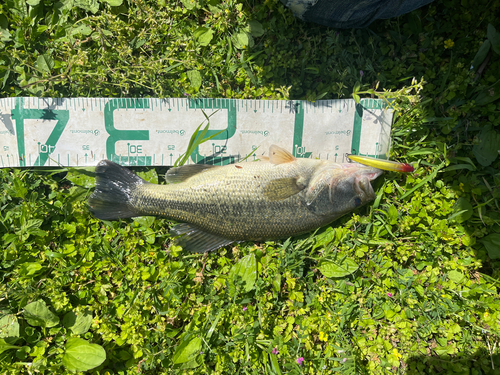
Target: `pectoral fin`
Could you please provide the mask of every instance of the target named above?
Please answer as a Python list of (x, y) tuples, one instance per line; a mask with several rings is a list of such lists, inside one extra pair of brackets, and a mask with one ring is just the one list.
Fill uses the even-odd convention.
[(174, 239), (174, 244), (190, 252), (203, 253), (215, 250), (219, 248), (230, 244), (237, 241), (224, 238), (201, 230), (187, 223), (182, 223), (175, 226), (170, 230), (170, 234)]
[(296, 178), (286, 178), (276, 179), (267, 184), (264, 189), (264, 196), (271, 201), (276, 201), (285, 199), (294, 195), (298, 193), (303, 190), (306, 186), (304, 179), (295, 177)]
[(166, 174), (165, 177), (167, 183), (177, 183), (182, 182), (195, 175), (204, 171), (208, 169), (215, 168), (219, 168), (220, 166), (211, 165), (207, 164), (192, 164), (190, 165), (186, 165), (169, 169)]
[(269, 161), (273, 164), (279, 164), (291, 162), (295, 161), (296, 159), (291, 153), (276, 145), (272, 145), (270, 146), (269, 157)]

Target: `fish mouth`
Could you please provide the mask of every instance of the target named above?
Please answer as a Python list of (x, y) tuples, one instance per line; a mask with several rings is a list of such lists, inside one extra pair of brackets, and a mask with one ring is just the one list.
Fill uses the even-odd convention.
[(384, 173), (384, 171), (373, 167), (363, 168), (359, 173), (355, 181), (355, 185), (357, 189), (361, 196), (364, 196), (366, 200), (371, 200), (375, 198), (375, 193), (371, 184), (371, 182), (380, 176)]

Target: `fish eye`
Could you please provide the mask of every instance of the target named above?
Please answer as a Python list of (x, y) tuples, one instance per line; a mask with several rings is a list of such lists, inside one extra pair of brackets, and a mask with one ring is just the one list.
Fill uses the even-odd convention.
[(354, 200), (355, 207), (359, 207), (360, 206), (362, 202), (360, 198), (358, 197), (357, 196)]

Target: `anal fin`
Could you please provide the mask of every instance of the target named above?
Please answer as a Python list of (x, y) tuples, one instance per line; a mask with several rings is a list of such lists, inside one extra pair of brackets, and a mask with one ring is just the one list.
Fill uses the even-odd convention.
[(237, 241), (224, 238), (201, 230), (187, 223), (179, 223), (170, 230), (171, 237), (174, 237), (174, 244), (190, 252), (203, 253), (215, 250), (219, 248), (230, 244)]

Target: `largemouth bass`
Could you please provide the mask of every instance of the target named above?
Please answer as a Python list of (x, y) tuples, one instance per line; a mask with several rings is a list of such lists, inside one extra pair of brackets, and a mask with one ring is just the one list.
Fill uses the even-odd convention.
[(284, 149), (274, 145), (270, 149), (270, 156), (260, 161), (218, 166), (193, 164), (171, 169), (166, 174), (167, 185), (150, 184), (120, 165), (107, 160), (101, 161), (96, 168), (96, 188), (89, 200), (90, 211), (99, 219), (108, 220), (152, 215), (165, 217), (181, 222), (172, 228), (171, 235), (178, 236), (176, 242), (187, 250), (197, 252), (210, 251), (237, 241), (258, 241), (285, 238), (310, 231), (327, 224), (347, 213), (373, 200), (376, 196), (370, 182), (382, 174), (383, 170), (354, 163), (340, 164), (330, 161), (296, 158)]

